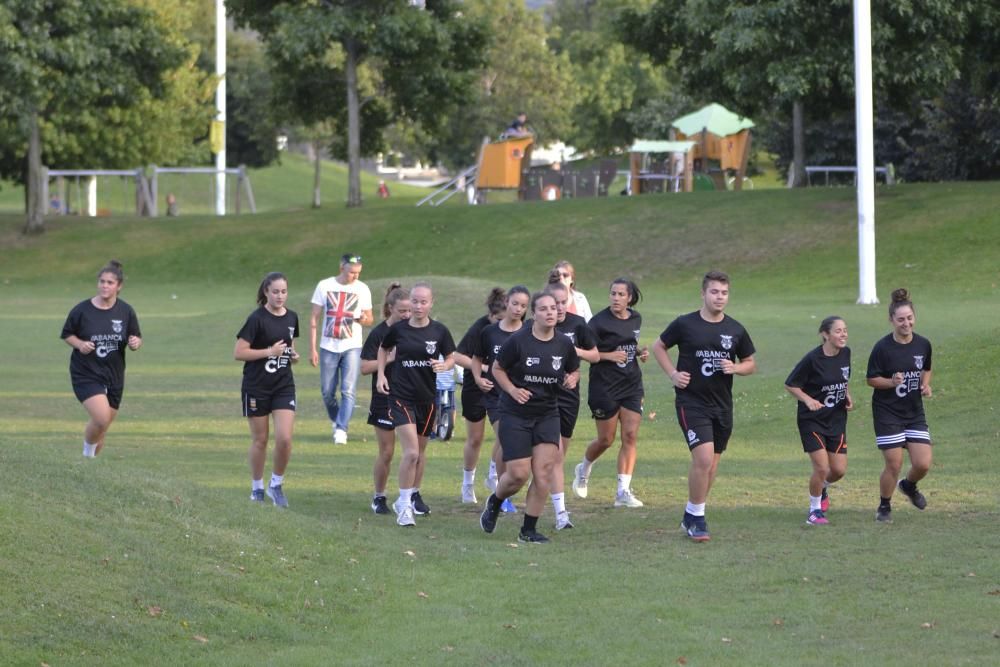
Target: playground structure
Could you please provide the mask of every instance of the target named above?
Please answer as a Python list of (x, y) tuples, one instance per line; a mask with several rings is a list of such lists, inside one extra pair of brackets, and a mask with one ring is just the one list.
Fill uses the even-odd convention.
[(720, 105), (713, 103), (673, 121), (670, 132), (670, 140), (689, 140), (695, 143), (691, 153), (692, 171), (712, 178), (716, 189), (727, 190), (727, 174), (734, 171), (733, 190), (739, 190), (743, 187), (752, 140), (750, 131), (755, 125), (752, 120), (739, 116)]
[[(628, 195), (656, 192), (690, 192), (693, 188), (693, 162), (692, 153), (696, 145), (694, 141), (673, 141), (637, 140), (629, 149), (629, 169), (626, 190)], [(662, 162), (654, 162), (650, 157), (657, 154), (670, 156)]]

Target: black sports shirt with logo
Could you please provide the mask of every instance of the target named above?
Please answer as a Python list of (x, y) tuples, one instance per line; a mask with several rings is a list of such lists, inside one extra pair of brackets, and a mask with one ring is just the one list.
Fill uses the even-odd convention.
[[(501, 347), (509, 338), (514, 333), (501, 328), (499, 321), (484, 327), (480, 334), (478, 342), (474, 350), (474, 355), (480, 359), (483, 369), (482, 376), (494, 383), (494, 387), (486, 395), (490, 402), (486, 405), (492, 407), (499, 398), (502, 391), (495, 384), (495, 379), (492, 372), (492, 365)], [(522, 324), (521, 331), (525, 328)]]
[[(483, 329), (491, 324), (489, 317), (485, 315), (478, 319), (473, 323), (459, 342), (456, 351), (470, 358), (475, 355), (475, 351), (477, 349), (480, 334)], [(462, 392), (470, 391), (482, 393), (472, 372), (467, 372), (463, 374)]]
[(896, 342), (891, 333), (878, 341), (873, 348), (869, 358), (866, 377), (870, 378), (877, 377), (890, 378), (899, 371), (904, 374), (904, 383), (890, 389), (873, 389), (873, 411), (883, 410), (888, 414), (906, 421), (921, 417), (924, 413), (920, 384), (923, 371), (931, 371), (932, 351), (931, 342), (914, 332), (910, 343), (904, 344)]
[(723, 373), (720, 361), (727, 359), (734, 362), (753, 356), (755, 349), (749, 334), (739, 322), (727, 315), (719, 322), (708, 322), (702, 318), (699, 310), (677, 317), (660, 335), (660, 339), (666, 348), (678, 346), (677, 371), (690, 373), (690, 382), (685, 389), (675, 388), (676, 401), (679, 405), (713, 407), (731, 411), (733, 375)]
[(812, 411), (801, 401), (796, 401), (798, 405), (797, 420), (800, 427), (825, 434), (840, 434), (846, 430), (847, 415), (846, 402), (851, 369), (851, 353), (849, 348), (842, 348), (835, 356), (826, 356), (821, 345), (805, 355), (794, 368), (786, 380), (784, 385), (800, 389), (808, 396), (821, 403), (823, 407), (816, 411)]
[(558, 413), (558, 392), (566, 374), (579, 369), (579, 361), (575, 348), (568, 338), (556, 332), (551, 340), (543, 341), (536, 338), (531, 328), (527, 326), (511, 335), (502, 346), (496, 358), (497, 363), (505, 370), (514, 387), (528, 389), (533, 396), (524, 404), (519, 404), (506, 392), (501, 392), (499, 405), (502, 412), (530, 418)]
[(436, 376), (431, 365), (441, 357), (445, 358), (456, 350), (450, 331), (440, 322), (431, 319), (425, 327), (413, 327), (410, 320), (403, 320), (390, 327), (380, 346), (386, 349), (396, 348), (395, 365), (392, 381), (390, 385), (390, 396), (410, 402), (433, 402), (436, 395)]
[(250, 314), (245, 323), (236, 336), (248, 342), (253, 350), (263, 350), (283, 340), (288, 346), (281, 355), (244, 362), (242, 389), (245, 393), (265, 395), (289, 390), (294, 391), (294, 380), (291, 366), (293, 339), (299, 337), (299, 327), (298, 316), (294, 311), (286, 309), (285, 313), (279, 317), (261, 306)]
[(627, 319), (618, 319), (608, 307), (599, 312), (587, 323), (593, 335), (599, 352), (610, 352), (623, 349), (628, 355), (625, 362), (601, 361), (590, 366), (589, 391), (592, 396), (600, 395), (616, 401), (626, 397), (643, 396), (642, 373), (636, 358), (642, 318), (637, 311), (629, 308)]
[(89, 341), (95, 344), (95, 350), (85, 355), (74, 348), (70, 360), (70, 373), (73, 383), (92, 381), (108, 386), (122, 386), (124, 382), (125, 356), (129, 336), (141, 336), (138, 320), (133, 307), (119, 298), (113, 306), (106, 310), (98, 308), (88, 299), (77, 304), (68, 315), (61, 333), (62, 340), (74, 335), (83, 341)]
[[(377, 360), (378, 350), (390, 327), (384, 319), (381, 323), (371, 329), (363, 345), (360, 357), (363, 360), (367, 360), (372, 361)], [(377, 389), (377, 382), (378, 374), (376, 372), (372, 374), (371, 387), (372, 397), (374, 398), (380, 395)], [(391, 383), (392, 377), (392, 371), (395, 361), (386, 363), (385, 372), (386, 377)]]
[[(597, 341), (585, 318), (574, 313), (567, 312), (563, 321), (556, 324), (555, 328), (557, 333), (564, 336), (577, 348), (585, 350), (590, 350), (597, 347)], [(571, 397), (576, 400), (574, 404), (579, 402), (580, 389), (579, 384), (572, 390), (560, 386), (560, 394), (565, 397)]]

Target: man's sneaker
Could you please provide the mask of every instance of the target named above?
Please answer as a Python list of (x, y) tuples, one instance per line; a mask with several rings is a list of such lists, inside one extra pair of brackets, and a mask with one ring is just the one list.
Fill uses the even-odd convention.
[(504, 513), (510, 513), (512, 514), (517, 512), (517, 508), (510, 498), (505, 498), (501, 505), (501, 511)]
[(492, 493), (496, 491), (497, 486), (498, 482), (498, 477), (494, 475), (488, 475), (484, 479), (484, 484), (488, 490)]
[(495, 499), (492, 494), (487, 500), (483, 511), (480, 517), (480, 524), (485, 533), (491, 533), (494, 531), (500, 512), (491, 508), (491, 500)]
[(821, 509), (824, 513), (829, 511), (830, 501), (827, 489), (823, 488), (821, 496)]
[(374, 496), (371, 503), (371, 508), (374, 513), (380, 515), (387, 515), (392, 513), (388, 506), (386, 496)]
[(347, 432), (344, 430), (339, 428), (335, 428), (333, 437), (333, 441), (335, 445), (343, 445), (347, 444), (348, 440)]
[(527, 530), (522, 529), (519, 533), (518, 540), (519, 542), (530, 543), (548, 543), (550, 539), (534, 530)]
[(697, 542), (703, 542), (710, 540), (710, 534), (707, 527), (707, 523), (704, 517), (697, 517), (686, 512), (680, 525), (690, 539)]
[(829, 523), (824, 514), (823, 509), (818, 509), (810, 511), (806, 521), (807, 525), (825, 525)]
[(420, 515), (427, 515), (431, 513), (431, 510), (423, 500), (418, 490), (412, 493), (411, 500), (411, 505), (415, 514)]
[(622, 492), (617, 494), (614, 504), (615, 507), (623, 507), (634, 508), (643, 507), (644, 503), (635, 496), (630, 489), (627, 489)]
[(892, 523), (891, 507), (880, 506), (877, 509), (875, 517), (876, 522), (887, 523)]
[(275, 506), (286, 508), (288, 507), (288, 502), (283, 492), (282, 485), (278, 485), (276, 486), (269, 486), (266, 491), (266, 495), (271, 498)]
[(462, 484), (462, 491), (461, 502), (465, 504), (474, 504), (478, 503), (473, 484)]
[(250, 496), (251, 501), (258, 503), (265, 503), (265, 493), (264, 489), (253, 489)]
[(568, 511), (563, 511), (558, 513), (556, 517), (555, 528), (558, 532), (564, 529), (570, 529), (574, 527), (570, 519)]
[(588, 478), (582, 474), (584, 465), (581, 461), (574, 469), (574, 478), (571, 485), (575, 495), (580, 498), (587, 498), (588, 494)]
[(899, 489), (910, 501), (917, 509), (922, 510), (926, 508), (927, 504), (926, 498), (917, 488), (916, 484), (911, 483), (904, 478), (898, 481), (897, 486)]
[(415, 523), (412, 504), (407, 504), (400, 508), (397, 514), (396, 522), (400, 526), (414, 526)]

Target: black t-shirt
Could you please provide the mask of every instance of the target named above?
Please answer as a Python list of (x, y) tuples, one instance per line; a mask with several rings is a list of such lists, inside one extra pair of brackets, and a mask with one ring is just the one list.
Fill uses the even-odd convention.
[(883, 410), (895, 417), (905, 420), (909, 420), (921, 417), (924, 413), (920, 388), (922, 372), (932, 370), (932, 347), (927, 339), (915, 333), (908, 345), (896, 342), (891, 333), (878, 341), (873, 348), (869, 358), (866, 377), (871, 378), (876, 377), (891, 378), (896, 372), (904, 373), (904, 383), (891, 389), (874, 389), (873, 394), (873, 411)]
[(403, 320), (390, 327), (381, 343), (381, 347), (387, 349), (396, 348), (394, 376), (390, 386), (390, 396), (410, 402), (433, 402), (436, 395), (436, 376), (431, 366), (439, 357), (446, 358), (456, 350), (450, 331), (440, 322), (431, 319), (425, 327), (413, 327), (410, 320)]
[[(386, 321), (383, 321), (371, 329), (363, 345), (360, 357), (363, 360), (367, 360), (372, 361), (377, 360), (378, 350), (382, 342), (390, 328)], [(381, 395), (378, 391), (377, 386), (377, 380), (378, 376), (377, 371), (372, 373), (371, 387), (372, 397), (374, 398)], [(391, 374), (395, 361), (386, 363), (385, 374), (391, 385), (392, 376)]]
[(599, 352), (610, 352), (623, 349), (627, 354), (626, 362), (601, 361), (590, 366), (589, 391), (592, 396), (603, 396), (614, 400), (643, 395), (642, 373), (636, 358), (642, 320), (641, 314), (632, 309), (628, 309), (629, 317), (621, 320), (613, 314), (608, 307), (599, 312), (587, 323), (593, 335)]
[[(473, 354), (480, 359), (483, 369), (482, 376), (494, 383), (493, 389), (487, 394), (493, 402), (498, 400), (501, 392), (499, 387), (495, 385), (495, 379), (492, 372), (492, 365), (502, 346), (514, 332), (508, 331), (500, 327), (500, 321), (484, 327), (481, 332)], [(519, 331), (525, 328), (523, 323)], [(491, 407), (494, 403), (488, 403)]]
[[(474, 322), (459, 342), (456, 351), (471, 358), (475, 353), (481, 331), (487, 326), (491, 324), (489, 317), (484, 315)], [(462, 392), (470, 391), (482, 393), (479, 387), (476, 383), (473, 372), (465, 372), (463, 376)]]
[(108, 386), (122, 386), (124, 382), (125, 356), (129, 336), (141, 336), (138, 320), (133, 307), (119, 298), (110, 309), (104, 310), (97, 307), (88, 299), (78, 304), (69, 312), (60, 336), (63, 340), (72, 335), (95, 344), (95, 351), (85, 355), (74, 348), (70, 361), (70, 374), (73, 382), (93, 381)]
[[(585, 318), (577, 314), (567, 312), (563, 321), (556, 324), (555, 328), (558, 333), (565, 336), (577, 349), (590, 350), (597, 347), (597, 342)], [(580, 392), (579, 383), (573, 390), (567, 389), (560, 384), (559, 387), (562, 394), (578, 399)]]
[(282, 340), (288, 345), (282, 355), (244, 362), (242, 390), (249, 393), (271, 394), (284, 391), (294, 391), (294, 380), (291, 365), (293, 339), (299, 337), (299, 324), (297, 314), (288, 308), (283, 315), (277, 316), (262, 306), (250, 314), (237, 336), (250, 344), (250, 348), (256, 350), (266, 349)]
[(733, 376), (722, 373), (721, 360), (728, 359), (735, 362), (752, 356), (756, 351), (749, 335), (743, 326), (728, 315), (724, 315), (723, 320), (717, 323), (705, 321), (698, 310), (678, 317), (661, 333), (660, 339), (666, 348), (678, 346), (677, 371), (690, 373), (690, 382), (685, 389), (675, 388), (677, 404), (695, 407), (721, 408), (727, 411), (732, 411), (732, 392)]
[(518, 404), (507, 392), (501, 392), (499, 406), (503, 412), (528, 418), (544, 416), (558, 411), (558, 389), (567, 374), (579, 369), (579, 361), (573, 344), (565, 337), (556, 332), (551, 340), (543, 341), (536, 338), (530, 327), (525, 327), (509, 336), (499, 351), (496, 361), (507, 373), (509, 379), (515, 387), (528, 389), (533, 395), (525, 404)]
[(816, 411), (810, 411), (802, 401), (796, 401), (798, 407), (797, 418), (799, 427), (826, 434), (838, 434), (846, 431), (847, 412), (846, 408), (847, 392), (851, 369), (851, 353), (849, 348), (840, 349), (835, 356), (826, 356), (821, 345), (805, 355), (794, 368), (786, 380), (785, 385), (801, 389), (808, 396), (822, 403), (824, 407)]

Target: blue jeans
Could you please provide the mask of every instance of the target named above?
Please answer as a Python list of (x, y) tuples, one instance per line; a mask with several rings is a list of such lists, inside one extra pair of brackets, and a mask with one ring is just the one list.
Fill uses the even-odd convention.
[[(356, 391), (360, 370), (360, 347), (337, 353), (320, 348), (320, 369), (321, 391), (330, 421), (338, 428), (346, 432), (356, 401)], [(336, 391), (339, 383), (341, 394), (341, 401), (338, 405)]]

